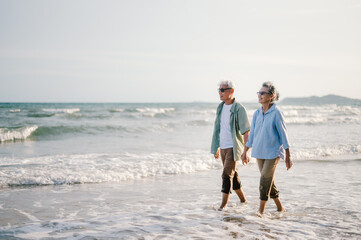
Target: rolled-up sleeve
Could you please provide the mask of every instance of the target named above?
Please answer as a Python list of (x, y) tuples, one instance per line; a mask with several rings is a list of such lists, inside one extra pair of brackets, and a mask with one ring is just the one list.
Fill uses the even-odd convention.
[(254, 136), (254, 131), (255, 127), (256, 117), (257, 111), (256, 111), (253, 116), (252, 122), (251, 124), (250, 131), (247, 143), (246, 144), (247, 147), (252, 148)]
[(250, 126), (249, 121), (246, 110), (244, 107), (241, 107), (239, 111), (238, 112), (238, 126), (242, 134), (244, 134), (248, 131), (250, 130)]

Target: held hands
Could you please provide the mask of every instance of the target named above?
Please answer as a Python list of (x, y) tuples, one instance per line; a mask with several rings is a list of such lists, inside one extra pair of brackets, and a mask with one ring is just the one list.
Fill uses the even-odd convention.
[(245, 165), (250, 162), (250, 159), (246, 152), (243, 152), (242, 156), (241, 157), (243, 166), (244, 165)]
[(219, 157), (219, 147), (216, 153), (217, 154), (214, 154), (215, 159), (218, 159)]

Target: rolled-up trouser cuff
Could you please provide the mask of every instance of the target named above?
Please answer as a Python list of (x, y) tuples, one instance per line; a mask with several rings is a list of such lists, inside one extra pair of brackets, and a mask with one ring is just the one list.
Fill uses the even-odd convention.
[(221, 192), (228, 194), (231, 193), (231, 189), (236, 190), (237, 190), (241, 188), (241, 184), (239, 176), (237, 170), (237, 163), (234, 159), (233, 154), (233, 148), (230, 148), (226, 149), (221, 149), (220, 154), (221, 152), (221, 157), (223, 165), (222, 180), (222, 188)]
[(278, 198), (279, 196), (279, 192), (277, 188), (274, 183), (274, 179), (273, 177), (267, 178), (261, 176), (259, 189), (260, 193), (260, 199), (264, 201), (268, 201), (269, 197), (272, 198)]
[[(260, 200), (267, 201), (269, 200), (269, 197), (267, 196), (260, 196)], [(275, 198), (279, 198), (279, 197), (278, 193), (276, 196), (270, 196), (270, 198), (275, 199)]]
[(279, 198), (279, 192), (278, 192), (274, 194), (271, 193), (270, 198), (275, 199), (275, 198)]
[[(236, 190), (242, 189), (241, 188), (241, 182), (237, 172), (236, 170), (233, 176), (234, 177), (229, 176), (227, 173), (223, 172), (222, 177), (222, 188), (221, 192), (224, 193), (229, 194), (231, 193), (231, 189)], [(232, 182), (231, 180), (232, 177)]]
[(269, 198), (278, 198), (279, 196), (279, 192), (276, 186), (275, 185), (275, 180), (274, 176), (276, 168), (280, 158), (278, 157), (279, 158), (271, 159), (257, 159), (258, 166), (261, 173), (259, 189), (260, 195), (260, 199), (264, 201), (268, 201)]

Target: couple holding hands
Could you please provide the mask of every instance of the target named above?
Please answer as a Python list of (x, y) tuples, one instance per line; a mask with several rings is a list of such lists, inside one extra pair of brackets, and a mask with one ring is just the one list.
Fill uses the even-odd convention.
[(274, 176), (277, 165), (281, 158), (285, 160), (287, 170), (291, 168), (293, 164), (290, 157), (289, 146), (285, 123), (283, 115), (278, 108), (275, 103), (279, 98), (279, 94), (274, 85), (270, 82), (263, 83), (261, 88), (258, 93), (258, 101), (262, 106), (254, 113), (251, 125), (249, 123), (246, 110), (243, 105), (237, 102), (233, 96), (235, 91), (234, 84), (230, 81), (222, 81), (219, 85), (219, 95), (222, 102), (218, 105), (212, 141), (211, 152), (218, 159), (220, 154), (223, 165), (222, 180), (222, 202), (219, 208), (221, 210), (226, 207), (232, 188), (236, 193), (242, 202), (247, 202), (241, 187), (241, 182), (237, 170), (237, 161), (242, 160), (243, 165), (251, 161), (247, 153), (250, 148), (252, 148), (252, 157), (257, 159), (258, 166), (261, 174), (259, 187), (260, 199), (259, 213), (263, 215), (268, 198), (273, 198), (278, 211), (285, 211), (279, 199), (279, 192), (275, 184), (275, 180)]

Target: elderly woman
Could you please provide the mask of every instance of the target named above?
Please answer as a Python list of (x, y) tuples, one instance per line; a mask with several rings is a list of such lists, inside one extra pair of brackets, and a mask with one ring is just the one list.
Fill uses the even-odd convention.
[(274, 176), (276, 168), (280, 158), (285, 159), (286, 166), (287, 170), (291, 168), (293, 164), (290, 157), (289, 145), (284, 118), (282, 114), (274, 102), (279, 99), (279, 94), (274, 85), (270, 82), (264, 82), (258, 94), (259, 103), (263, 106), (254, 113), (250, 131), (249, 137), (242, 155), (242, 161), (249, 162), (247, 151), (252, 147), (252, 157), (256, 158), (261, 175), (259, 188), (260, 194), (260, 202), (259, 213), (263, 215), (269, 196), (273, 199), (277, 207), (277, 211), (285, 211), (279, 199), (279, 192), (275, 184), (275, 180)]

